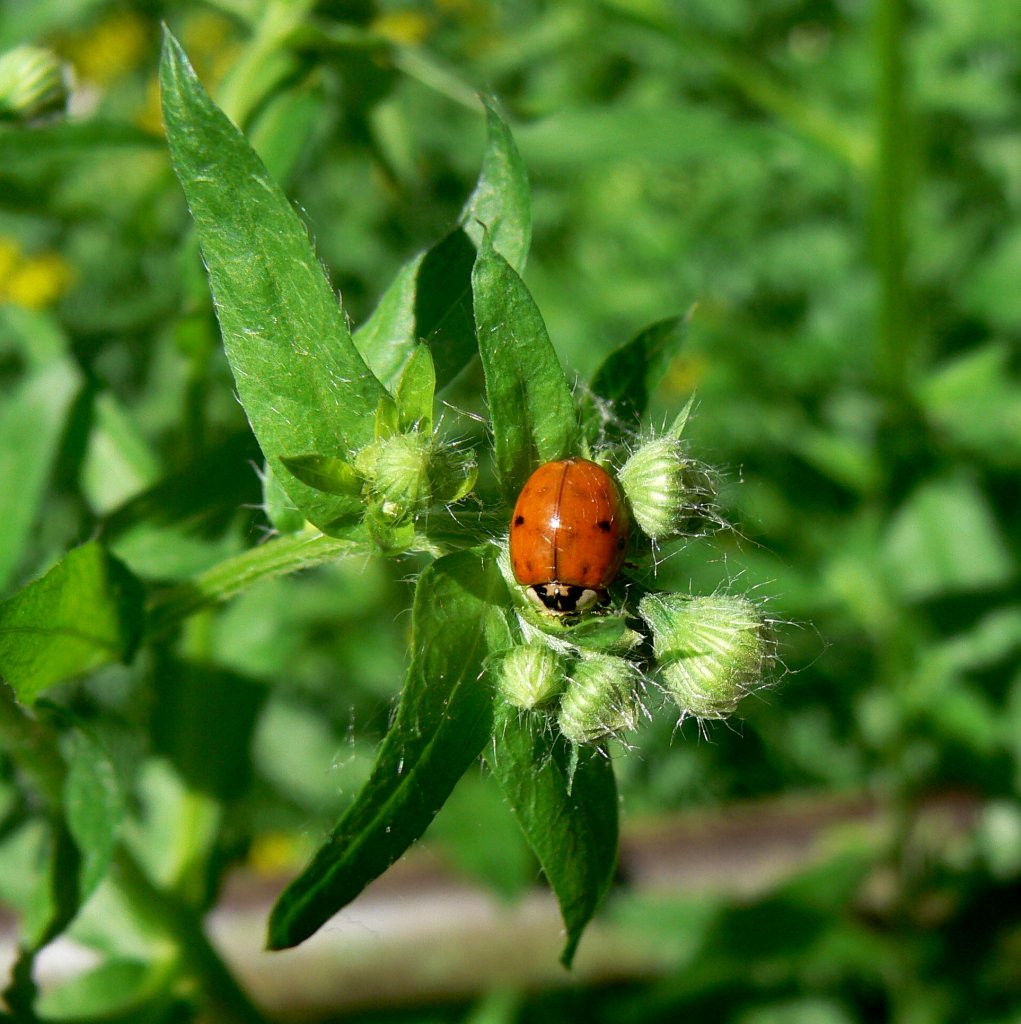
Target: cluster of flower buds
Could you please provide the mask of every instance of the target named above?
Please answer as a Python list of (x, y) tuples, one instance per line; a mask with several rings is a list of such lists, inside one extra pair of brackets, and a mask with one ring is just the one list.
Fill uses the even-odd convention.
[[(707, 597), (646, 591), (639, 601), (636, 616), (624, 607), (603, 609), (622, 559), (615, 553), (631, 522), (646, 536), (645, 547), (696, 532), (698, 522), (710, 516), (714, 493), (708, 472), (686, 455), (680, 438), (687, 416), (686, 409), (666, 434), (647, 441), (631, 454), (613, 482), (599, 465), (578, 458), (548, 463), (536, 470), (523, 489), (514, 510), (505, 576), (519, 583), (518, 615), (524, 641), (502, 657), (497, 678), (500, 695), (523, 712), (547, 714), (571, 744), (598, 744), (636, 728), (653, 679), (674, 700), (682, 716), (705, 721), (729, 717), (743, 697), (760, 686), (770, 646), (760, 608), (746, 597), (718, 594)], [(529, 589), (540, 591), (541, 603), (525, 601)], [(628, 587), (617, 588), (625, 606)], [(585, 606), (577, 594), (592, 596)], [(636, 632), (639, 616), (645, 628)]]

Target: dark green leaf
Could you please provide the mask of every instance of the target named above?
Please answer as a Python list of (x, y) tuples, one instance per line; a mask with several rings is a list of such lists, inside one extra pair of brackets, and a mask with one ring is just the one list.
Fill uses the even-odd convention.
[(515, 496), (532, 470), (542, 463), (575, 454), (577, 442), (577, 422), (571, 393), (539, 312), (524, 283), (510, 265), (486, 241), (480, 251), (473, 273), (474, 308), (494, 439), (496, 466), (506, 497)]
[(500, 115), (492, 98), (483, 95), (482, 100), (486, 108), (488, 142), (479, 179), (461, 214), (460, 223), (477, 247), (481, 247), (484, 234), (488, 234), (493, 246), (519, 274), (523, 271), (531, 241), (531, 210), (527, 171), (507, 125)]
[(531, 219), (527, 174), (508, 128), (490, 100), (484, 100), (487, 111), (487, 146), (477, 184), (461, 212), (459, 228), (451, 232), (433, 247), (406, 263), (384, 295), (370, 318), (355, 334), (356, 343), (373, 372), (389, 387), (393, 387), (418, 340), (427, 340), (432, 348), (439, 390), (451, 382), (477, 352), (471, 298), (471, 274), (477, 246), (487, 228), (495, 248), (520, 272), (530, 245)]
[(462, 371), (477, 351), (471, 293), (471, 276), (477, 250), (463, 230), (456, 229), (426, 253), (419, 268), (415, 301), (415, 336), (428, 342), (432, 351), (438, 387), (440, 391)]
[[(242, 402), (264, 454), (275, 469), (280, 456), (311, 451), (356, 450), (371, 440), (371, 416), (384, 390), (354, 347), (338, 302), (317, 261), (303, 224), (247, 142), (204, 92), (177, 41), (166, 32), (161, 67), (164, 118), (172, 160), (194, 218), (208, 272), (225, 346)], [(289, 474), (279, 479), (309, 520), (324, 529), (345, 513), (344, 501), (303, 484)]]
[(243, 677), (223, 670), (161, 659), (154, 674), (155, 704), (152, 715), (154, 747), (170, 760), (191, 789), (211, 794), (223, 802), (242, 796), (251, 777), (250, 747), (255, 723), (266, 697), (266, 689)]
[(623, 432), (634, 429), (647, 410), (649, 399), (682, 345), (688, 322), (687, 317), (672, 317), (651, 325), (606, 358), (590, 382), (592, 396), (586, 396), (582, 417), (586, 436), (591, 439), (618, 440)]
[(96, 736), (86, 728), (81, 727), (74, 729), (67, 756), (68, 771), (65, 782), (63, 798), (68, 827), (82, 855), (80, 889), (82, 902), (91, 894), (107, 872), (125, 810), (125, 799), (116, 769), (108, 751)]
[(583, 931), (608, 891), (616, 868), (618, 840), (618, 807), (612, 762), (596, 748), (577, 748), (577, 765), (572, 764), (573, 748), (552, 730), (545, 716), (507, 708), (496, 724), (495, 747), (488, 760), (506, 798), (557, 897), (568, 936), (560, 959), (569, 968)]
[(98, 543), (92, 542), (71, 550), (53, 569), (0, 604), (0, 674), (13, 688), (20, 702), (31, 702), (48, 687), (67, 679), (84, 675), (107, 663), (131, 659), (143, 632), (144, 621), (144, 591), (139, 581)]
[(412, 661), (395, 719), (381, 746), (369, 781), (305, 871), (286, 889), (273, 911), (269, 933), (270, 948), (289, 948), (306, 938), (378, 876), (422, 834), (467, 767), (473, 762), (492, 734), (492, 689), (482, 670), (487, 654), (507, 644), (507, 628), (498, 602), (505, 600), (505, 584), (490, 553), (459, 552), (438, 560), (421, 576), (416, 591), (412, 622)]

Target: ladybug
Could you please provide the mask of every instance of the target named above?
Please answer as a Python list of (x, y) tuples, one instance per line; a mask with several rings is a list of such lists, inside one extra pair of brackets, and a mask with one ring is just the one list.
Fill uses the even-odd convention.
[(605, 598), (605, 589), (617, 575), (623, 561), (629, 533), (629, 518), (624, 500), (616, 482), (602, 467), (583, 458), (549, 462), (536, 469), (522, 488), (513, 512), (510, 531), (510, 554), (514, 577), (526, 590), (527, 597), (543, 611), (560, 617), (589, 610)]

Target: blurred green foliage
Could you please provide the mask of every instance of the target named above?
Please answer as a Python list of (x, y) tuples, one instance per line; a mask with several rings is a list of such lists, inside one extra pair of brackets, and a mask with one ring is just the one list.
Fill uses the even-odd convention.
[[(525, 275), (564, 363), (585, 377), (638, 326), (696, 304), (686, 347), (656, 399), (660, 423), (698, 394), (686, 436), (695, 455), (722, 468), (721, 513), (733, 528), (670, 553), (659, 569), (665, 587), (706, 591), (728, 584), (766, 598), (781, 641), (780, 687), (745, 702), (743, 725), (699, 734), (658, 717), (637, 740), (644, 754), (617, 762), (625, 819), (789, 794), (869, 792), (900, 822), (888, 844), (849, 849), (756, 902), (718, 896), (644, 906), (622, 895), (609, 912), (662, 943), (674, 967), (659, 982), (438, 1010), (424, 1019), (656, 1021), (687, 1017), (747, 1024), (864, 1021), (1008, 1023), (1019, 1013), (1021, 909), (1021, 602), (1016, 593), (1021, 540), (1021, 307), (1016, 280), (1021, 254), (1021, 7), (1009, 1), (873, 0), (527, 2), (114, 3), (0, 2), (0, 51), (25, 42), (50, 44), (77, 69), (71, 118), (0, 131), (0, 571), (9, 594), (97, 532), (132, 570), (152, 581), (184, 580), (257, 543), (268, 530), (251, 439), (221, 347), (204, 276), (159, 131), (155, 80), (160, 18), (180, 35), (203, 77), (295, 200), (356, 326), (404, 261), (451, 228), (473, 183), (485, 135), (475, 89), (499, 95), (532, 178), (535, 238)], [(113, 774), (139, 813), (131, 841), (157, 875), (206, 905), (228, 861), (292, 869), (363, 783), (402, 675), (414, 558), (395, 564), (366, 558), (259, 584), (219, 610), (197, 614), (165, 650), (56, 692), (64, 717), (98, 731)], [(474, 777), (437, 821), (433, 840), (463, 867), (507, 891), (531, 878), (518, 844), (478, 836), (470, 823), (491, 818), (494, 794)], [(43, 832), (9, 765), (0, 780), (0, 896), (25, 912), (39, 905), (39, 882), (18, 866), (61, 847), (60, 832)], [(103, 884), (72, 928), (110, 957), (96, 987), (160, 993), (153, 940), (98, 927), (116, 893)], [(973, 796), (981, 825), (958, 843), (920, 840), (911, 814), (922, 795), (950, 788)], [(445, 413), (470, 434), (477, 381)]]

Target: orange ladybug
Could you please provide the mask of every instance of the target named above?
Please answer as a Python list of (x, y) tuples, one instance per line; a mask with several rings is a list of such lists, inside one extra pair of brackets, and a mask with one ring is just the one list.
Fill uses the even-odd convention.
[(543, 464), (531, 475), (519, 495), (511, 518), (510, 551), (513, 572), (518, 583), (527, 588), (527, 597), (544, 612), (562, 617), (591, 609), (605, 597), (605, 588), (614, 580), (623, 562), (629, 534), (629, 518), (624, 500), (615, 480), (597, 464), (577, 457)]

